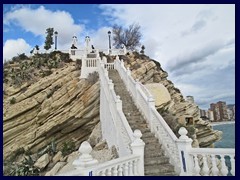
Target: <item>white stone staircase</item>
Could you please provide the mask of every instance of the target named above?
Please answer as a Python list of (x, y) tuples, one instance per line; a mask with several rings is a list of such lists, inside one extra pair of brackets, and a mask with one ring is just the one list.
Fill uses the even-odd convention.
[[(79, 150), (81, 154), (79, 158), (75, 161), (76, 170), (64, 175), (83, 175), (87, 176), (91, 175), (112, 176), (145, 175), (179, 175), (183, 176), (208, 175), (218, 176), (227, 175), (235, 175), (235, 149), (194, 148), (191, 147), (192, 140), (186, 136), (187, 130), (182, 126), (179, 131), (180, 138), (177, 138), (159, 113), (156, 111), (153, 97), (141, 83), (134, 80), (131, 76), (131, 71), (125, 68), (123, 63), (117, 56), (114, 63), (106, 63), (106, 59), (98, 57), (89, 59), (86, 57), (82, 63), (82, 70), (84, 74), (81, 78), (86, 78), (88, 73), (95, 71), (99, 71), (100, 83), (100, 118), (103, 138), (107, 141), (109, 148), (113, 145), (116, 147), (120, 158), (99, 164), (90, 156), (91, 149), (86, 143), (81, 145)], [(225, 157), (229, 158), (228, 166), (226, 166), (226, 161)]]

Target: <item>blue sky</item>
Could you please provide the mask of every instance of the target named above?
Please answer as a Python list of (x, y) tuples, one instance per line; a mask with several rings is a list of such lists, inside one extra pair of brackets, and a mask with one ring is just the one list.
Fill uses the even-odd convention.
[(123, 4), (114, 5), (108, 4), (101, 5), (95, 4), (73, 4), (53, 5), (49, 4), (19, 5), (3, 5), (3, 51), (4, 59), (8, 59), (20, 53), (24, 53), (29, 54), (30, 50), (37, 44), (42, 49), (45, 38), (45, 32), (46, 28), (51, 27), (58, 31), (58, 45), (59, 49), (68, 49), (71, 44), (71, 39), (74, 34), (78, 37), (78, 44), (79, 48), (84, 47), (84, 37), (88, 34), (91, 38), (91, 43), (97, 48), (107, 48), (108, 44), (108, 38), (107, 34), (113, 24), (117, 24), (126, 27), (133, 23), (139, 23), (141, 27), (141, 31), (143, 35), (141, 42), (146, 48), (146, 54), (152, 58), (160, 62), (164, 70), (168, 72), (170, 80), (180, 89), (184, 96), (190, 95), (194, 96), (196, 103), (202, 108), (207, 109), (210, 103), (222, 100), (228, 102), (226, 104), (235, 103), (235, 5), (227, 4), (218, 5), (204, 4), (195, 5), (181, 4), (176, 5), (172, 4), (156, 4), (152, 5), (148, 4), (139, 5)]

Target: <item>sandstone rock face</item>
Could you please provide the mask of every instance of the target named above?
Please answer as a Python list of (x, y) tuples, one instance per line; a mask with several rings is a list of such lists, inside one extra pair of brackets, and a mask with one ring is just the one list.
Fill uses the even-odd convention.
[(156, 108), (160, 108), (164, 106), (166, 106), (166, 104), (167, 104), (171, 101), (171, 97), (167, 89), (162, 84), (158, 83), (148, 83), (150, 84), (146, 84), (145, 86), (153, 96), (155, 100), (155, 104)]
[[(26, 150), (29, 150), (34, 153), (46, 146), (54, 139), (57, 146), (57, 150), (60, 150), (63, 143), (71, 141), (75, 143), (76, 147), (79, 147), (80, 143), (88, 138), (92, 130), (99, 121), (99, 103), (100, 99), (99, 90), (99, 81), (93, 84), (86, 79), (80, 79), (80, 70), (77, 70), (74, 62), (66, 64), (62, 69), (57, 69), (50, 75), (41, 79), (30, 85), (23, 85), (20, 87), (15, 89), (4, 83), (4, 95), (3, 118), (3, 150), (4, 158), (8, 157), (12, 152), (17, 150), (22, 147)], [(15, 104), (11, 104), (10, 102), (13, 97), (16, 101)]]

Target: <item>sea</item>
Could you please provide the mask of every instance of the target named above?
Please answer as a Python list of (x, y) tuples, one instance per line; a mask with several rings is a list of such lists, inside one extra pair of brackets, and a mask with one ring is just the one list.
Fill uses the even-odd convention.
[[(212, 125), (213, 129), (222, 131), (223, 132), (222, 139), (219, 141), (215, 143), (214, 142), (214, 147), (217, 148), (235, 148), (235, 123), (231, 122), (231, 124), (216, 124)], [(231, 176), (230, 172), (231, 168), (231, 164), (230, 159), (229, 157), (226, 157), (226, 164), (228, 168), (229, 174), (228, 172), (228, 176)]]
[(235, 148), (235, 123), (230, 123), (232, 124), (216, 124), (212, 125), (213, 129), (222, 131), (223, 132), (222, 139), (219, 141), (215, 143), (214, 142), (214, 147), (217, 148)]

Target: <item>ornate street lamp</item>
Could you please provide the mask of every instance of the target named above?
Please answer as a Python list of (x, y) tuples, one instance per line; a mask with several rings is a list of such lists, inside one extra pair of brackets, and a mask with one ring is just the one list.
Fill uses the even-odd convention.
[(111, 31), (108, 31), (109, 41), (109, 50), (111, 50)]
[(56, 31), (54, 32), (55, 38), (55, 50), (57, 50), (57, 38), (58, 32)]

